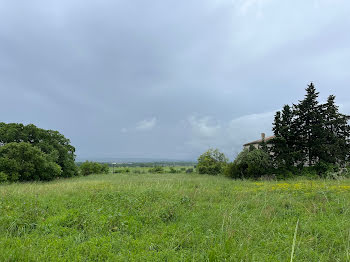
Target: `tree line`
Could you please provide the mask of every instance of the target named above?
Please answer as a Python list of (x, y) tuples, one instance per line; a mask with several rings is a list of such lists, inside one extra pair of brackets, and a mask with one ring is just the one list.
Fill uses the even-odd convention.
[(271, 150), (274, 162), (277, 167), (290, 169), (296, 166), (300, 167), (307, 166), (316, 166), (323, 163), (336, 164), (343, 166), (349, 161), (350, 145), (349, 141), (350, 133), (350, 129), (348, 123), (350, 117), (339, 112), (339, 108), (335, 103), (335, 96), (331, 94), (328, 98), (326, 103), (320, 104), (317, 99), (319, 95), (312, 82), (306, 90), (305, 98), (292, 106), (284, 105), (283, 110), (276, 113), (273, 125), (273, 129), (275, 137), (272, 142), (272, 146)]
[(276, 112), (272, 129), (275, 137), (269, 141), (262, 141), (258, 147), (259, 148), (251, 147), (242, 151), (232, 163), (228, 163), (227, 158), (217, 150), (210, 150), (201, 155), (198, 160), (198, 173), (215, 174), (223, 173), (227, 176), (234, 178), (258, 178), (264, 176), (277, 176), (277, 178), (286, 178), (297, 175), (325, 176), (329, 173), (341, 173), (347, 175), (349, 174), (350, 143), (350, 128), (349, 124), (350, 116), (340, 113), (339, 108), (336, 104), (334, 95), (330, 95), (325, 103), (319, 103), (318, 99), (319, 95), (313, 83), (310, 83), (306, 89), (306, 94), (303, 100), (300, 100), (297, 104), (285, 105), (281, 111)]

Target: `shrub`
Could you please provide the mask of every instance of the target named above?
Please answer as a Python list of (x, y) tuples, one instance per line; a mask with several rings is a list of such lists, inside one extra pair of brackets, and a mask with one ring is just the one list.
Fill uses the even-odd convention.
[(123, 173), (123, 169), (114, 169), (114, 172), (112, 173)]
[(271, 160), (269, 154), (264, 151), (260, 149), (250, 150), (252, 151), (246, 150), (242, 151), (237, 157), (234, 162), (228, 165), (225, 170), (224, 173), (226, 176), (237, 179), (238, 178), (242, 179), (245, 178), (251, 178), (256, 179), (262, 176), (269, 174), (271, 171)]
[(294, 168), (294, 171), (286, 168), (278, 168), (273, 170), (273, 174), (275, 175), (278, 180), (283, 179), (289, 179), (295, 176), (294, 174), (297, 174), (301, 172), (296, 168)]
[(193, 168), (188, 168), (186, 171), (186, 173), (193, 173), (194, 169), (193, 171)]
[(243, 174), (240, 171), (237, 164), (233, 162), (232, 163), (228, 163), (224, 170), (224, 175), (231, 178), (236, 179), (241, 179), (243, 178)]
[(174, 167), (170, 167), (170, 169), (169, 173), (174, 173), (172, 174), (177, 173), (177, 171)]
[(6, 175), (6, 179), (11, 182), (18, 181), (45, 180), (51, 180), (58, 177), (62, 176), (62, 170), (60, 166), (56, 163), (54, 161), (51, 156), (44, 153), (38, 148), (29, 143), (21, 142), (19, 143), (9, 143), (1, 147), (0, 148), (0, 171)]
[(325, 177), (327, 176), (327, 174), (331, 173), (335, 172), (333, 173), (339, 172), (340, 168), (339, 165), (334, 164), (330, 163), (327, 163), (323, 161), (319, 161), (314, 167), (315, 171), (317, 172), (318, 176)]
[(300, 175), (306, 178), (313, 179), (315, 179), (319, 177), (319, 176), (315, 168), (315, 167), (310, 166), (312, 167), (303, 167), (300, 173), (302, 174)]
[(104, 173), (108, 173), (109, 172), (109, 168), (108, 164), (102, 164), (95, 162), (94, 162), (87, 161), (80, 165), (80, 171), (82, 175), (86, 176), (92, 174)]
[(226, 165), (228, 160), (224, 154), (218, 151), (220, 150), (217, 149), (209, 149), (209, 150), (202, 154), (198, 159), (197, 169), (200, 174), (218, 175), (218, 174), (222, 173)]
[(149, 168), (149, 173), (164, 173), (164, 168), (160, 166), (156, 166), (154, 167), (150, 169)]
[(107, 164), (102, 164), (101, 167), (101, 172), (107, 174), (109, 173), (109, 165)]

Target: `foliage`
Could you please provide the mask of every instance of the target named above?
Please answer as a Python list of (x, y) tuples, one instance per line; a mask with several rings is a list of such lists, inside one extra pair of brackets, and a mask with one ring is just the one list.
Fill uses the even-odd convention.
[(38, 148), (29, 143), (20, 142), (18, 143), (8, 143), (1, 147), (0, 148), (0, 172), (4, 173), (3, 177), (12, 182), (17, 181), (46, 180), (51, 180), (61, 176), (62, 172), (61, 168), (54, 160), (50, 155), (45, 154)]
[(250, 178), (255, 179), (267, 174), (271, 171), (271, 161), (270, 157), (268, 153), (261, 149), (249, 150), (245, 149), (238, 155), (234, 162), (229, 164), (224, 171), (224, 175), (236, 179)]
[(218, 149), (209, 149), (209, 150), (202, 154), (198, 159), (198, 163), (196, 167), (197, 167), (198, 173), (202, 174), (217, 175), (223, 172), (224, 169), (228, 161), (228, 160), (224, 154), (225, 153), (221, 153)]
[(101, 173), (107, 174), (108, 172), (109, 174), (109, 165), (105, 163), (101, 163), (100, 166), (101, 164)]
[(170, 167), (169, 173), (173, 173), (171, 174), (177, 173), (177, 171), (174, 167)]
[(186, 173), (193, 173), (194, 172), (193, 168), (188, 168), (187, 170), (186, 168)]
[(85, 176), (92, 174), (107, 173), (109, 172), (109, 168), (108, 164), (103, 164), (95, 162), (85, 161), (87, 162), (82, 163), (79, 168), (82, 175)]
[(164, 173), (164, 168), (161, 166), (154, 166), (154, 167), (149, 169), (149, 173)]
[(272, 147), (271, 149), (274, 160), (275, 167), (290, 170), (297, 165), (301, 171), (304, 166), (317, 166), (320, 168), (315, 172), (319, 175), (323, 175), (326, 171), (320, 167), (328, 163), (335, 165), (336, 164), (344, 165), (349, 160), (350, 150), (350, 135), (349, 116), (339, 113), (338, 108), (335, 103), (335, 97), (331, 95), (325, 104), (320, 104), (317, 100), (319, 94), (312, 83), (306, 89), (306, 93), (305, 98), (292, 107), (285, 105), (282, 111), (276, 113), (273, 125), (273, 129), (275, 137), (272, 141)]
[(2, 172), (0, 172), (0, 183), (5, 182), (8, 180), (8, 175), (6, 173)]
[(44, 154), (52, 161), (59, 165), (62, 171), (60, 177), (71, 177), (77, 175), (77, 168), (75, 164), (75, 154), (74, 156), (75, 148), (70, 144), (70, 140), (66, 138), (61, 134), (57, 131), (41, 129), (32, 124), (26, 125), (14, 123), (7, 124), (5, 123), (0, 123), (0, 146), (5, 145), (11, 143), (22, 143), (20, 142), (28, 143), (38, 149)]

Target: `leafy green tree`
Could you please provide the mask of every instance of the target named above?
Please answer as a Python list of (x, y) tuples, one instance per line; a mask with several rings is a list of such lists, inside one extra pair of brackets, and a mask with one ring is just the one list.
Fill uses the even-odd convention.
[(223, 172), (224, 169), (228, 161), (227, 157), (217, 149), (209, 149), (209, 150), (202, 154), (198, 159), (198, 163), (196, 167), (198, 171), (198, 173), (202, 174), (217, 175)]
[(0, 172), (6, 173), (6, 179), (12, 182), (17, 181), (46, 180), (51, 180), (59, 177), (62, 175), (62, 171), (61, 167), (52, 160), (49, 156), (44, 153), (38, 148), (29, 143), (23, 142), (18, 142), (20, 143), (12, 142), (0, 147)]
[(225, 170), (224, 174), (229, 177), (236, 179), (250, 178), (255, 179), (267, 174), (270, 172), (272, 165), (270, 155), (266, 152), (260, 149), (256, 149), (252, 151), (245, 149), (238, 155), (234, 162), (229, 164)]
[(57, 131), (41, 129), (32, 124), (26, 125), (14, 123), (7, 124), (5, 123), (0, 123), (0, 146), (15, 142), (17, 143), (24, 142), (29, 143), (34, 146), (40, 149), (41, 151), (49, 156), (51, 160), (58, 164), (62, 170), (62, 177), (69, 177), (77, 175), (77, 168), (75, 164), (75, 148), (70, 144), (70, 140), (66, 138), (61, 134)]

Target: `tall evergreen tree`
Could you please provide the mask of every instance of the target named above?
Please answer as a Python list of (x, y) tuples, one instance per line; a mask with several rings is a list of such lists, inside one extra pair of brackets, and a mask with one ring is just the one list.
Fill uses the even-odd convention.
[(328, 97), (327, 103), (320, 105), (317, 100), (319, 94), (312, 83), (306, 88), (306, 96), (296, 105), (292, 108), (286, 104), (282, 111), (276, 113), (273, 125), (273, 129), (275, 136), (273, 140), (271, 149), (275, 164), (275, 166), (287, 168), (294, 166), (314, 165), (323, 162), (335, 164), (343, 164), (350, 160), (350, 128), (349, 124), (350, 116), (339, 113), (338, 107), (335, 103), (335, 96), (332, 95)]
[(323, 149), (320, 155), (320, 159), (325, 162), (332, 163), (344, 163), (349, 156), (350, 148), (349, 140), (350, 134), (350, 128), (348, 124), (350, 117), (346, 115), (339, 113), (338, 107), (335, 103), (335, 96), (332, 95), (328, 97), (327, 102), (322, 107), (323, 118), (324, 124), (323, 137), (323, 141), (322, 145)]
[(276, 164), (278, 167), (289, 168), (294, 165), (294, 160), (295, 156), (293, 154), (293, 143), (294, 139), (292, 131), (293, 129), (292, 123), (293, 119), (293, 111), (289, 105), (285, 105), (282, 112), (278, 111), (275, 116), (275, 120), (273, 125), (273, 129), (275, 137), (273, 140), (272, 147), (273, 156)]
[(294, 135), (295, 137), (295, 151), (298, 152), (299, 158), (298, 160), (302, 162), (306, 161), (309, 166), (313, 165), (318, 161), (318, 157), (321, 153), (323, 148), (322, 146), (323, 138), (323, 127), (322, 108), (319, 104), (317, 100), (319, 94), (314, 87), (312, 82), (306, 89), (307, 94), (303, 100), (299, 101), (300, 104), (294, 105), (295, 111), (294, 109), (295, 119), (294, 123), (295, 131)]

